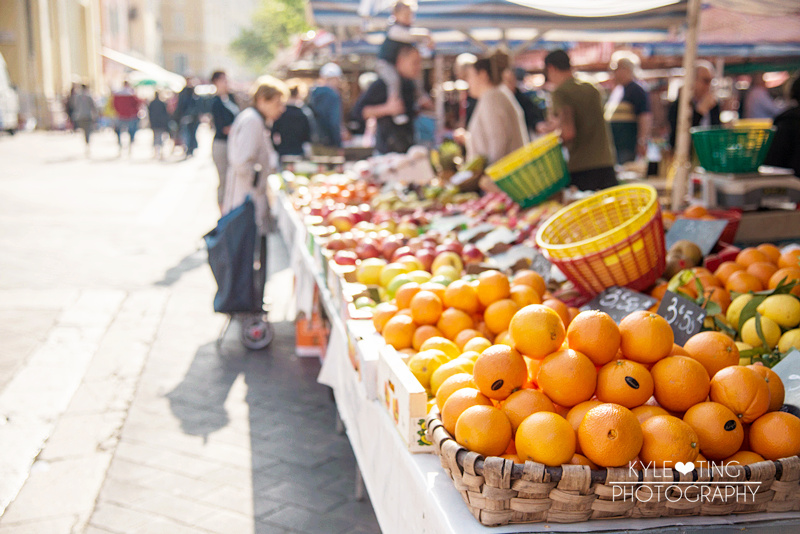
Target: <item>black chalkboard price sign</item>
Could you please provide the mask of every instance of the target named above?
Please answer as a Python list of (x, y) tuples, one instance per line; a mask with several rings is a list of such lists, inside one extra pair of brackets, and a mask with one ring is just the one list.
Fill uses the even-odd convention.
[(657, 299), (641, 293), (625, 288), (615, 286), (607, 289), (598, 295), (580, 310), (597, 310), (602, 311), (608, 314), (613, 318), (615, 322), (620, 323), (626, 316), (635, 311), (648, 309), (656, 303)]
[(689, 338), (701, 331), (706, 314), (705, 310), (694, 303), (667, 290), (662, 300), (657, 312), (660, 316), (664, 317), (670, 325), (673, 331), (676, 344), (683, 346)]

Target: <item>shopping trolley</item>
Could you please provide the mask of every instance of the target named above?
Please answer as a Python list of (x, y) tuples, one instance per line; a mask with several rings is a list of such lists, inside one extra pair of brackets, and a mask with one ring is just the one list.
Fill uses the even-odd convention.
[[(214, 311), (228, 315), (227, 319), (217, 339), (218, 351), (231, 324), (235, 321), (241, 324), (241, 342), (249, 350), (258, 350), (267, 347), (273, 339), (273, 330), (268, 318), (268, 311), (264, 306), (264, 295), (267, 277), (267, 256), (269, 220), (269, 206), (265, 209), (262, 233), (257, 230), (255, 203), (249, 195), (243, 204), (220, 218), (216, 228), (204, 236), (208, 251), (208, 260), (219, 288), (214, 299)], [(258, 183), (259, 174), (256, 170), (254, 185)]]

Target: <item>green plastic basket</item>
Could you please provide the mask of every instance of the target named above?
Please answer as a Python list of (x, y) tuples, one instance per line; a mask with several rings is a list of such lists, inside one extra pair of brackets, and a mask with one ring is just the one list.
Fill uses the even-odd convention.
[(560, 142), (545, 151), (538, 156), (525, 162), (502, 177), (495, 179), (496, 185), (524, 209), (542, 203), (554, 194), (567, 186), (570, 178)]
[(722, 127), (697, 127), (691, 129), (693, 145), (701, 166), (710, 172), (725, 173), (746, 173), (755, 172), (765, 159), (774, 135), (774, 128), (737, 128), (733, 129)]

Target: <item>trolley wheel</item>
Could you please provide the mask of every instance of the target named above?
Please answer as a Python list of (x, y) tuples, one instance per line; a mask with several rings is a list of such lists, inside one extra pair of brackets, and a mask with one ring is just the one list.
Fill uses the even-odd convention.
[(241, 339), (242, 343), (247, 349), (254, 350), (258, 350), (266, 348), (271, 342), (274, 334), (271, 324), (267, 321), (265, 316), (259, 315), (257, 316), (251, 316), (243, 319), (241, 325)]

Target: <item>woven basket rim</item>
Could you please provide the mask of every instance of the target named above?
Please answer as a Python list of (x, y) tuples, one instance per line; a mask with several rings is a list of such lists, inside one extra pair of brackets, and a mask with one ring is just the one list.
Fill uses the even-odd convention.
[[(475, 473), (482, 476), (483, 465), (487, 457), (478, 453), (474, 453), (465, 447), (457, 443), (453, 436), (445, 429), (440, 417), (438, 408), (434, 407), (426, 418), (426, 426), (430, 429), (432, 420), (438, 422), (447, 438), (433, 448), (438, 456), (441, 444), (449, 440), (455, 442), (461, 449), (455, 457), (459, 467), (464, 468), (464, 457), (471, 453), (478, 455), (475, 464)], [(511, 474), (511, 480), (521, 479), (524, 467), (528, 463), (543, 467), (545, 472), (549, 475), (551, 482), (560, 482), (563, 471), (561, 466), (553, 467), (530, 461), (521, 464), (515, 462)], [(605, 483), (608, 472), (608, 468), (598, 470), (590, 469), (592, 482)], [(775, 478), (779, 479), (784, 471), (781, 461), (790, 458), (800, 458), (800, 455), (784, 458), (777, 461), (767, 460), (757, 463), (771, 462), (776, 468)], [(630, 469), (637, 473), (639, 480), (643, 480), (645, 471), (624, 466), (616, 469)], [(680, 480), (680, 472), (673, 468), (661, 468), (665, 471), (670, 470), (674, 480)], [(751, 475), (750, 464), (744, 465), (738, 464), (744, 470), (748, 481)], [(693, 472), (696, 481), (700, 470), (696, 468)]]
[[(650, 217), (649, 213), (654, 205), (658, 203), (658, 195), (656, 189), (648, 184), (631, 184), (614, 186), (600, 191), (584, 199), (580, 200), (562, 208), (541, 225), (536, 234), (536, 242), (538, 246), (546, 251), (563, 250), (582, 247), (594, 241), (602, 240), (614, 234), (622, 231), (640, 222), (645, 218)], [(572, 211), (577, 210), (588, 204), (592, 203), (597, 196), (615, 194), (619, 191), (627, 190), (635, 190), (646, 191), (650, 198), (641, 211), (618, 226), (590, 238), (566, 244), (551, 244), (545, 241), (543, 233), (561, 217)], [(642, 224), (639, 229), (646, 225)]]

